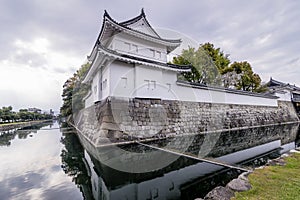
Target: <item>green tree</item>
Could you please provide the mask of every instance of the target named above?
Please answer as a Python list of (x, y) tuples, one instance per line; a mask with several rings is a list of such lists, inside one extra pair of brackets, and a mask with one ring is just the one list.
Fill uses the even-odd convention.
[(1, 112), (2, 117), (1, 115), (1, 117), (3, 121), (7, 121), (9, 122), (13, 121), (15, 117), (14, 118), (15, 113), (13, 113), (12, 108), (13, 110), (12, 106), (7, 106), (9, 107), (2, 107)]
[(31, 118), (31, 113), (27, 111), (29, 110), (27, 109), (20, 109), (18, 113), (20, 120), (25, 121), (31, 120), (32, 116)]
[(1, 108), (0, 109), (0, 123), (3, 119), (3, 112)]
[(178, 56), (173, 58), (173, 62), (174, 64), (183, 65), (191, 65), (191, 72), (186, 72), (182, 73), (183, 78), (188, 81), (191, 82), (206, 84), (213, 85), (220, 83), (220, 74), (212, 59), (206, 52), (202, 47), (200, 47), (196, 50), (197, 49), (189, 47), (191, 48), (184, 50), (183, 50), (181, 55)]
[(62, 99), (63, 97), (63, 104), (61, 108), (60, 107), (60, 112), (63, 117), (67, 117), (72, 115), (74, 111), (78, 111), (83, 108), (84, 108), (84, 103), (82, 99), (87, 93), (90, 87), (89, 85), (81, 83), (90, 67), (90, 63), (85, 63), (87, 64), (82, 65), (79, 70), (76, 71), (71, 78), (70, 78), (64, 83), (63, 88)]
[(229, 66), (230, 63), (229, 54), (225, 54), (220, 48), (215, 48), (214, 45), (208, 42), (204, 44), (201, 44), (200, 47), (204, 49), (204, 50), (212, 60), (217, 68), (218, 68), (220, 74), (223, 74), (224, 69)]
[(182, 76), (184, 79), (190, 82), (202, 83), (212, 85), (221, 85), (221, 76), (224, 72), (224, 69), (226, 69), (230, 63), (229, 54), (225, 54), (220, 48), (215, 48), (213, 44), (208, 42), (204, 44), (201, 44), (197, 50), (194, 48), (190, 48), (186, 50), (183, 50), (181, 55), (173, 58), (173, 63), (181, 65), (191, 65), (191, 72), (183, 73)]
[(232, 86), (239, 90), (249, 91), (254, 92), (259, 91), (260, 88), (261, 90), (261, 79), (259, 75), (253, 72), (251, 65), (246, 61), (242, 61), (244, 62), (235, 62), (233, 63), (228, 67), (223, 70), (223, 75), (230, 73), (232, 73), (238, 75), (233, 78), (235, 79), (231, 81), (233, 82), (228, 81), (226, 86), (228, 87)]
[(235, 62), (230, 65), (229, 54), (225, 54), (220, 48), (217, 48), (212, 44), (208, 42), (200, 45), (200, 46), (197, 50), (194, 48), (190, 48), (182, 51), (182, 54), (178, 56), (173, 58), (173, 63), (180, 65), (191, 65), (191, 72), (182, 73), (179, 79), (183, 79), (192, 82), (205, 84), (212, 85), (221, 85), (227, 88), (233, 88), (238, 90), (242, 90), (256, 92), (264, 92), (268, 89), (266, 87), (261, 85), (261, 79), (259, 75), (253, 72), (251, 65), (247, 61), (241, 62)]
[(62, 115), (63, 116), (68, 116), (72, 114), (72, 101), (73, 91), (75, 83), (75, 78), (73, 77), (71, 77), (64, 83), (63, 88), (62, 99), (63, 97), (63, 104), (61, 108), (60, 107), (60, 112)]
[(20, 109), (19, 112), (14, 112), (12, 107), (10, 106), (6, 107), (2, 107), (2, 109), (0, 109), (0, 119), (5, 122), (25, 121), (36, 120), (52, 119), (53, 117), (52, 115), (45, 113), (34, 112), (30, 112), (26, 109)]

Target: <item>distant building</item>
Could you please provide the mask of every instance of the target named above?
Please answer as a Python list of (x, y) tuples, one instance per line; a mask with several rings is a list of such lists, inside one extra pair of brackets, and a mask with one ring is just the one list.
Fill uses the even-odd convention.
[(55, 115), (53, 110), (51, 109), (50, 109), (49, 113), (52, 117), (53, 116)]
[(28, 108), (28, 112), (36, 113), (40, 113), (41, 115), (42, 110), (37, 108)]
[(273, 79), (274, 78), (270, 78), (270, 80), (267, 84), (271, 93), (279, 97), (279, 100), (286, 101), (292, 101), (298, 113), (300, 113), (300, 87), (295, 86), (297, 85), (292, 85), (288, 83), (284, 83)]

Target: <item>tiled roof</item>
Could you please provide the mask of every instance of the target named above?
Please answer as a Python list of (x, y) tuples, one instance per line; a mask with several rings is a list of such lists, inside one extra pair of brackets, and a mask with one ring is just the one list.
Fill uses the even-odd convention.
[(271, 80), (267, 83), (268, 87), (273, 88), (278, 88), (276, 89), (282, 88), (282, 89), (284, 88), (288, 88), (292, 90), (295, 90), (300, 91), (300, 88), (295, 85), (292, 85), (288, 83), (284, 83), (280, 81), (276, 80), (272, 78), (269, 79)]
[(144, 19), (144, 20), (150, 28), (155, 35), (159, 38), (161, 38), (158, 33), (154, 30), (146, 18), (145, 11), (144, 13), (144, 9), (142, 9), (141, 12), (141, 14), (136, 17), (133, 18), (120, 23), (118, 24), (128, 27), (130, 25), (131, 25), (137, 22), (142, 19)]
[(233, 89), (221, 87), (222, 86), (213, 86), (207, 85), (200, 83), (194, 83), (186, 81), (182, 81), (178, 80), (177, 83), (181, 85), (184, 85), (192, 87), (204, 89), (218, 91), (222, 91), (224, 92), (238, 94), (252, 96), (260, 97), (274, 99), (276, 99), (279, 98), (271, 94), (267, 93), (258, 93), (247, 91)]
[[(97, 44), (97, 50), (96, 48), (97, 54), (101, 54), (105, 56), (109, 57), (112, 59), (118, 60), (122, 62), (133, 63), (139, 64), (141, 65), (159, 68), (161, 69), (174, 71), (181, 72), (188, 72), (192, 69), (190, 65), (178, 65), (167, 63), (160, 62), (144, 58), (133, 56), (134, 55), (123, 54), (107, 48), (101, 45), (102, 44)], [(95, 64), (94, 66), (95, 59), (93, 59), (91, 65), (92, 66), (89, 70), (84, 79), (84, 82), (88, 82), (96, 69)]]
[[(117, 33), (121, 32), (122, 31), (126, 31), (129, 33), (135, 34), (137, 36), (143, 36), (143, 38), (155, 41), (164, 43), (167, 46), (174, 46), (175, 48), (180, 45), (181, 41), (181, 39), (165, 39), (160, 37), (150, 25), (146, 18), (143, 16), (145, 16), (144, 11), (138, 16), (130, 20), (120, 23), (116, 22), (108, 13), (105, 9), (102, 27), (100, 33), (96, 42), (95, 47), (103, 38), (104, 37), (110, 37)], [(156, 36), (145, 33), (138, 30), (133, 29), (127, 26), (127, 24), (129, 24), (133, 23), (137, 20), (138, 20), (143, 17), (148, 24), (151, 29), (152, 29)], [(171, 47), (169, 51), (174, 50)], [(107, 35), (104, 34), (105, 30), (107, 33)]]
[[(116, 57), (116, 59), (121, 60), (119, 59), (121, 58), (128, 59), (129, 62), (131, 62), (135, 63), (141, 61), (139, 62), (143, 62), (155, 65), (160, 66), (167, 68), (174, 69), (181, 71), (185, 71), (186, 72), (190, 71), (191, 67), (191, 65), (178, 65), (169, 63), (165, 63), (152, 60), (144, 58), (137, 57), (132, 55), (124, 54), (122, 54), (118, 52), (104, 47), (100, 45), (97, 47), (102, 50), (110, 53), (115, 55)], [(121, 57), (119, 58), (117, 57)]]

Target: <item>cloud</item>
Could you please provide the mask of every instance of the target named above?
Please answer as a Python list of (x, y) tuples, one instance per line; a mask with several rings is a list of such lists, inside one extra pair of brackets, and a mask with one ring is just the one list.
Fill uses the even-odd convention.
[[(43, 130), (42, 133), (32, 134), (32, 137), (28, 137), (26, 140), (16, 137), (9, 148), (0, 148), (0, 155), (1, 162), (0, 169), (0, 198), (5, 199), (77, 199), (81, 197), (80, 191), (71, 180), (61, 169), (61, 160), (60, 153), (61, 155), (62, 144), (60, 143), (61, 135), (58, 130), (55, 132), (47, 130)], [(16, 165), (16, 159), (18, 162)]]
[[(9, 74), (6, 69), (14, 66), (16, 71), (11, 73), (19, 74), (20, 69), (38, 69), (39, 73), (29, 71), (39, 77), (41, 70), (48, 82), (40, 80), (38, 90), (48, 90), (51, 83), (57, 82), (62, 85), (64, 81), (62, 77), (66, 80), (84, 61), (91, 50), (99, 33), (102, 23), (103, 10), (107, 9), (111, 16), (118, 21), (126, 20), (139, 14), (140, 9), (144, 7), (149, 22), (155, 27), (167, 28), (180, 32), (201, 43), (210, 42), (221, 48), (225, 53), (230, 55), (231, 61), (249, 61), (256, 72), (265, 80), (271, 76), (283, 81), (287, 81), (300, 85), (298, 63), (293, 64), (289, 61), (299, 57), (298, 52), (300, 44), (299, 12), (300, 2), (296, 0), (285, 1), (277, 0), (271, 2), (264, 0), (244, 1), (230, 0), (226, 1), (216, 0), (201, 1), (185, 0), (175, 2), (170, 0), (162, 1), (158, 5), (149, 0), (142, 1), (134, 0), (129, 2), (120, 0), (104, 1), (92, 0), (88, 2), (81, 0), (52, 1), (22, 0), (2, 0), (0, 10), (0, 25), (2, 30), (0, 40), (1, 46), (0, 63), (1, 77), (6, 76), (14, 77), (14, 74)], [(45, 97), (34, 97), (41, 101), (54, 97), (60, 100), (61, 86), (54, 89), (60, 92), (47, 93)], [(24, 85), (22, 78), (10, 82), (11, 91), (20, 85)], [(12, 102), (16, 102), (14, 96), (16, 92), (9, 92), (12, 95), (4, 96)], [(55, 103), (54, 108), (58, 109), (61, 104)], [(0, 104), (3, 104), (3, 97), (1, 93)], [(0, 79), (2, 85), (7, 84)], [(27, 88), (27, 94), (32, 92)]]

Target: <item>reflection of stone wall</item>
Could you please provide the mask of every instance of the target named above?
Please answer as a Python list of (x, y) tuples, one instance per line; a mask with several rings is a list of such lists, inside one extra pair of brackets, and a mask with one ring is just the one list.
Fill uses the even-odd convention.
[[(272, 126), (263, 127), (221, 132), (222, 133), (212, 133), (200, 134), (193, 136), (183, 136), (148, 142), (149, 144), (161, 147), (165, 147), (171, 150), (178, 152), (184, 152), (188, 154), (199, 156), (202, 154), (207, 157), (218, 157), (264, 144), (269, 143), (276, 140), (281, 140), (282, 145), (295, 141), (297, 137), (299, 124), (295, 123), (296, 124), (291, 124)], [(185, 145), (187, 140), (193, 141), (189, 143), (188, 149)], [(209, 152), (202, 152), (206, 150)]]
[(299, 120), (291, 102), (280, 102), (278, 107), (255, 106), (243, 105), (214, 104), (210, 103), (188, 102), (152, 99), (124, 99), (110, 98), (100, 102), (82, 112), (79, 118), (78, 126), (83, 133), (92, 143), (97, 144), (105, 143), (105, 139), (107, 136), (113, 140), (125, 140), (132, 138), (160, 138), (168, 136), (194, 134), (208, 131), (225, 130), (246, 127), (285, 123), (286, 122), (293, 122)]
[[(268, 143), (277, 140), (281, 140), (281, 145), (295, 141), (297, 134), (298, 128), (298, 124), (289, 124), (285, 125), (272, 126), (256, 128), (246, 129), (234, 131), (230, 131), (222, 132), (219, 136), (218, 140), (214, 146), (211, 150), (207, 155), (209, 157), (218, 157), (239, 151), (251, 148), (260, 145)], [(187, 152), (198, 155), (198, 153), (202, 144), (193, 143), (189, 148)]]

